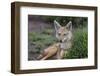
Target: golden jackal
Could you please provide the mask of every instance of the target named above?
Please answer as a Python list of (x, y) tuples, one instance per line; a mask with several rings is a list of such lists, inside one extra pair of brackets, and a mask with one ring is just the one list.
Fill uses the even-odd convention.
[(66, 50), (70, 48), (71, 48), (72, 42), (71, 44), (72, 38), (72, 23), (70, 20), (66, 26), (61, 26), (55, 19), (54, 23), (56, 34), (56, 38), (57, 38), (59, 42), (52, 45), (45, 49), (42, 54), (39, 55), (37, 59), (45, 60), (54, 55), (57, 54), (57, 59), (62, 59), (65, 51)]

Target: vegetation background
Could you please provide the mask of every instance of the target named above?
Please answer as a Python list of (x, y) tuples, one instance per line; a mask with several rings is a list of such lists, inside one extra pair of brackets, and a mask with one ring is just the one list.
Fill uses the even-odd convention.
[[(88, 21), (87, 17), (71, 17), (65, 16), (67, 17), (61, 16), (50, 16), (34, 15), (29, 15), (28, 18), (28, 60), (36, 60), (36, 58), (44, 49), (57, 42), (57, 40), (55, 36), (55, 32), (54, 23), (53, 25), (54, 20), (56, 20), (63, 26), (64, 26), (70, 21), (72, 21), (73, 32), (73, 36), (72, 49), (71, 47), (68, 51), (68, 54), (65, 53), (64, 58), (65, 59), (72, 59), (87, 58), (88, 56), (88, 28), (87, 24), (88, 26)], [(51, 58), (49, 59), (56, 59), (55, 56)]]

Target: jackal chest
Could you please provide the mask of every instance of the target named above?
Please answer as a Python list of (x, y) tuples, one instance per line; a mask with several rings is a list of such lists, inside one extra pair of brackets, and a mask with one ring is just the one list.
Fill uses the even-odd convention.
[(70, 48), (71, 48), (72, 45), (71, 42), (65, 42), (67, 43), (62, 43), (60, 44), (60, 48), (66, 50)]

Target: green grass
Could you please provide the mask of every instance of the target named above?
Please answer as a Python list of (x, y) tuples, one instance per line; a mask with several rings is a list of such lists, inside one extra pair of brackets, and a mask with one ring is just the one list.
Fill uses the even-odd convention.
[(48, 29), (44, 30), (43, 32), (39, 33), (34, 33), (36, 32), (29, 33), (29, 40), (34, 44), (35, 50), (40, 51), (49, 46), (57, 42), (57, 41), (56, 37), (55, 37), (50, 34), (54, 32), (52, 31), (54, 30)]

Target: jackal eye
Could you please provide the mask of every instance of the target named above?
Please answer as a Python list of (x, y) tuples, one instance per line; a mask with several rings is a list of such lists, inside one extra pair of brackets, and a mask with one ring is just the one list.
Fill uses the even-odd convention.
[(62, 34), (65, 36), (66, 36), (66, 34)]
[(61, 35), (61, 33), (58, 33), (58, 35)]

